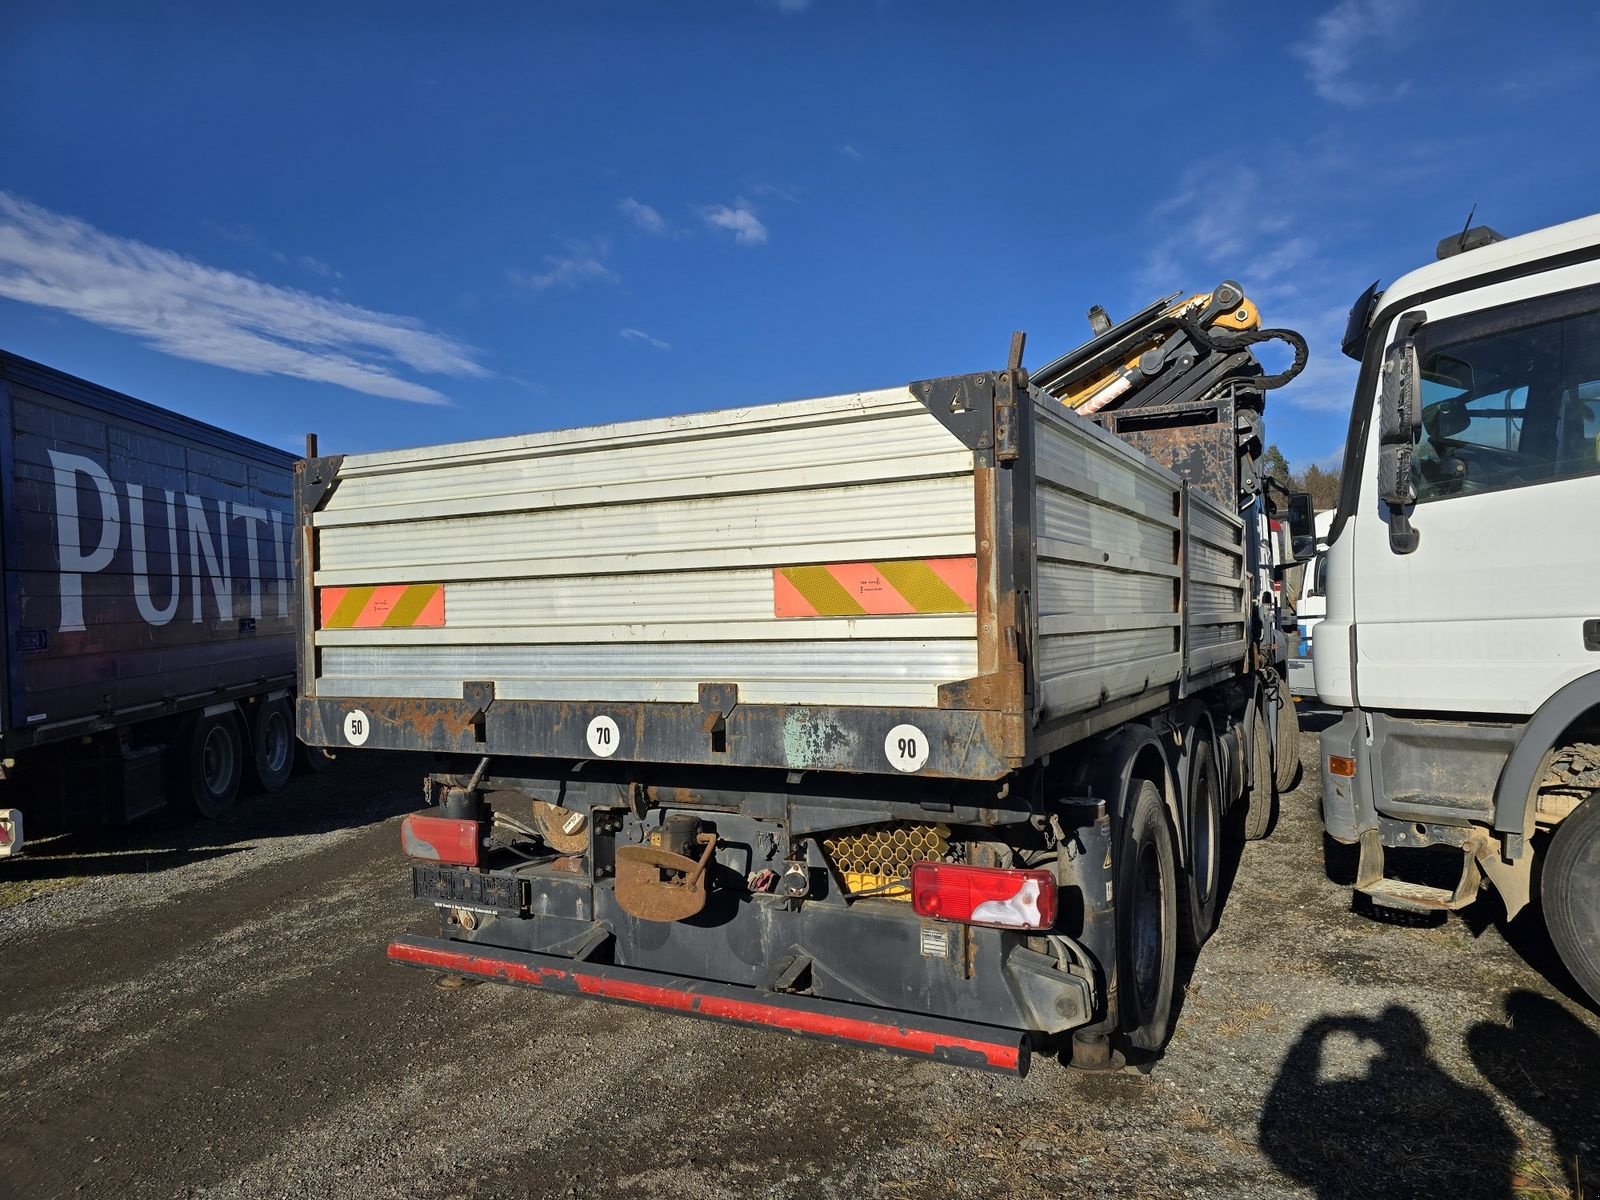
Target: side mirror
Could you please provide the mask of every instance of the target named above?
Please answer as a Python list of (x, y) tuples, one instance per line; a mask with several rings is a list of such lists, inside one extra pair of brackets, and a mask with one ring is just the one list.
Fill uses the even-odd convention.
[(1287, 508), (1288, 524), (1294, 561), (1305, 562), (1315, 557), (1315, 533), (1314, 510), (1311, 497), (1306, 493), (1291, 493), (1288, 497)]
[(1378, 421), (1380, 445), (1378, 469), (1378, 495), (1390, 508), (1390, 545), (1396, 553), (1408, 554), (1416, 549), (1419, 539), (1404, 510), (1415, 503), (1414, 442), (1421, 425), (1419, 386), (1420, 378), (1415, 340), (1405, 335), (1386, 350), (1382, 366)]

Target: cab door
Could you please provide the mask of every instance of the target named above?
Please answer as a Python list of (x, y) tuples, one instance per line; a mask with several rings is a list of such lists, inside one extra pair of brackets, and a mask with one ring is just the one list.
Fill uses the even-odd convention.
[(1364, 462), (1361, 509), (1354, 522), (1354, 668), (1357, 700), (1364, 709), (1418, 713), (1529, 714), (1560, 685), (1600, 667), (1600, 652), (1586, 647), (1584, 624), (1600, 616), (1600, 299), (1600, 269), (1591, 263), (1420, 304), (1425, 320), (1416, 330), (1423, 425), (1415, 446), (1417, 500), (1409, 516), (1420, 540), (1408, 554), (1391, 542), (1389, 512), (1377, 495), (1377, 423), (1373, 421)]

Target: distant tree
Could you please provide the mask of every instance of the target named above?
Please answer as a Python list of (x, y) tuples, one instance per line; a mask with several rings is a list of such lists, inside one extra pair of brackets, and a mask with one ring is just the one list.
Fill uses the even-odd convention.
[(1327, 470), (1313, 463), (1302, 472), (1295, 472), (1277, 444), (1270, 444), (1264, 453), (1261, 462), (1262, 470), (1293, 492), (1306, 492), (1312, 497), (1313, 507), (1318, 511), (1336, 508), (1340, 482), (1340, 469)]
[(1330, 471), (1313, 464), (1308, 466), (1299, 478), (1296, 488), (1310, 494), (1314, 508), (1319, 511), (1336, 508), (1340, 484), (1340, 472), (1337, 468)]
[(1270, 476), (1280, 483), (1289, 486), (1292, 475), (1288, 461), (1276, 444), (1269, 444), (1263, 455), (1261, 462), (1264, 473)]

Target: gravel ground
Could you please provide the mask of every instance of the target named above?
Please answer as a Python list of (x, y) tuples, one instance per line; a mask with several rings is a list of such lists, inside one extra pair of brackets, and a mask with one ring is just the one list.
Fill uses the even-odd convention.
[(1351, 911), (1348, 856), (1325, 856), (1312, 785), (1286, 797), (1274, 837), (1243, 849), (1216, 937), (1182, 973), (1183, 1003), (1170, 1049), (1145, 1074), (1077, 1075), (1044, 1058), (1021, 1081), (495, 985), (442, 992), (427, 974), (387, 966), (383, 949), (393, 932), (434, 924), (411, 905), (394, 824), (418, 796), (419, 760), (356, 754), (208, 828), (169, 823), (42, 843), (30, 858), (0, 865), (0, 1003), (5, 1051), (0, 1057), (0, 1195), (172, 1197), (813, 1196), (1572, 1197), (1600, 1176), (1600, 1017), (1579, 1002), (1532, 920), (1506, 926), (1487, 901), (1438, 925), (1399, 928)]

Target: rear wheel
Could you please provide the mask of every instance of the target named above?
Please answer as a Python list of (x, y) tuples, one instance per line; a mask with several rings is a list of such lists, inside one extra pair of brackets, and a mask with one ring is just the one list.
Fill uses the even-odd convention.
[(1594, 793), (1556, 828), (1542, 868), (1541, 895), (1547, 927), (1564, 965), (1591, 999), (1600, 1005), (1600, 793)]
[(1297, 707), (1289, 694), (1285, 683), (1280, 680), (1277, 691), (1279, 699), (1276, 750), (1274, 758), (1274, 783), (1279, 794), (1286, 794), (1298, 785), (1301, 774), (1300, 745), (1300, 730)]
[(233, 711), (208, 716), (201, 715), (190, 724), (186, 755), (187, 775), (182, 794), (190, 808), (199, 816), (210, 819), (221, 817), (231, 810), (236, 800), (243, 769), (244, 749), (238, 721)]
[(1203, 731), (1196, 731), (1198, 743), (1192, 756), (1189, 782), (1187, 832), (1189, 865), (1182, 886), (1177, 889), (1178, 913), (1177, 927), (1182, 950), (1191, 953), (1197, 951), (1209, 937), (1215, 926), (1220, 874), (1221, 811), (1220, 778), (1213, 744)]
[(1242, 831), (1246, 840), (1260, 840), (1266, 836), (1271, 826), (1274, 810), (1274, 781), (1272, 763), (1272, 745), (1265, 715), (1263, 696), (1255, 705), (1250, 734), (1251, 773), (1240, 816)]
[(1119, 837), (1115, 896), (1119, 962), (1118, 999), (1121, 1023), (1131, 1045), (1141, 1050), (1158, 1051), (1165, 1043), (1169, 1030), (1177, 956), (1177, 882), (1172, 840), (1159, 792), (1152, 782), (1139, 780), (1124, 819)]
[(289, 781), (295, 762), (296, 746), (291, 709), (284, 699), (263, 700), (256, 705), (251, 726), (251, 772), (253, 780), (263, 792), (272, 793), (281, 790)]

